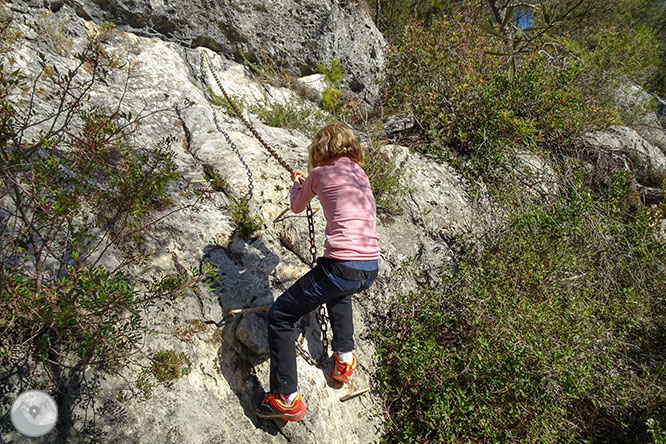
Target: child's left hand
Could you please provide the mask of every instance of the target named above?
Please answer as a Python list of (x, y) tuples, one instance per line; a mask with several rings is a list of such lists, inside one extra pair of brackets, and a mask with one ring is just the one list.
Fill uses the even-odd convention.
[(295, 170), (291, 172), (291, 178), (294, 183), (298, 185), (301, 185), (306, 179), (306, 175), (303, 173)]

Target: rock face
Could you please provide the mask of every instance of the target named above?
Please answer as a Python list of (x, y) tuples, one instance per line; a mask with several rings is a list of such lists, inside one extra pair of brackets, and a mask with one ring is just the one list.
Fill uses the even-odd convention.
[(608, 152), (615, 157), (624, 159), (626, 168), (634, 172), (639, 183), (649, 187), (661, 187), (666, 176), (666, 154), (661, 150), (644, 139), (634, 130), (628, 127), (616, 126), (604, 131), (600, 131), (587, 134), (584, 141), (589, 145)]
[(666, 155), (666, 102), (656, 97), (650, 95), (637, 85), (632, 85), (618, 91), (617, 98), (618, 103), (624, 108), (626, 113), (632, 115), (632, 120), (629, 124), (642, 138), (659, 149)]
[(97, 0), (93, 1), (75, 0), (51, 0), (43, 1), (25, 0), (34, 7), (45, 5), (56, 11), (65, 3), (73, 7), (80, 17), (97, 22), (106, 21), (118, 24), (121, 29), (141, 35), (158, 36), (192, 47), (207, 47), (241, 63), (244, 57), (261, 67), (262, 62), (273, 62), (297, 76), (305, 76), (318, 72), (317, 62), (327, 63), (333, 58), (339, 59), (344, 68), (343, 85), (371, 104), (379, 99), (378, 80), (384, 63), (383, 48), (385, 42), (366, 11), (356, 2), (337, 0), (292, 0), (270, 1), (248, 0), (200, 0), (168, 2), (163, 0)]
[[(184, 208), (165, 217), (154, 227), (149, 245), (156, 250), (145, 276), (211, 264), (219, 270), (219, 277), (211, 287), (203, 287), (170, 306), (157, 306), (149, 311), (145, 322), (168, 334), (146, 337), (143, 352), (148, 355), (167, 348), (188, 356), (190, 372), (169, 384), (153, 386), (150, 399), (119, 396), (120, 390), (137, 383), (143, 369), (133, 365), (125, 369), (124, 377), (106, 377), (95, 389), (96, 401), (75, 408), (69, 425), (42, 442), (192, 443), (367, 443), (379, 441), (383, 425), (382, 406), (372, 379), (376, 368), (375, 349), (369, 335), (376, 319), (394, 303), (394, 298), (432, 280), (441, 264), (451, 259), (445, 240), (467, 229), (475, 219), (463, 183), (451, 168), (410, 154), (403, 147), (386, 147), (392, 158), (406, 170), (403, 183), (407, 192), (400, 203), (404, 212), (378, 226), (382, 251), (380, 275), (372, 289), (354, 299), (356, 351), (360, 362), (353, 387), (338, 388), (329, 380), (330, 358), (324, 369), (299, 356), (299, 391), (304, 394), (308, 412), (303, 421), (284, 425), (257, 419), (251, 410), (252, 395), (268, 386), (269, 370), (264, 312), (230, 316), (230, 309), (267, 306), (309, 269), (302, 259), (309, 257), (306, 218), (287, 212), (290, 176), (271, 158), (240, 122), (206, 100), (205, 92), (210, 87), (219, 95), (209, 70), (200, 71), (201, 53), (207, 53), (221, 82), (233, 94), (249, 102), (280, 100), (294, 96), (293, 92), (255, 83), (242, 66), (203, 48), (187, 48), (174, 43), (115, 30), (104, 42), (105, 51), (118, 57), (129, 70), (121, 70), (90, 91), (90, 104), (136, 112), (166, 109), (144, 119), (134, 142), (150, 147), (169, 134), (178, 140), (172, 145), (182, 177), (169, 191), (175, 208)], [(24, 37), (12, 47), (9, 61), (26, 75), (33, 77), (39, 72), (39, 52), (63, 73), (76, 62), (74, 55), (84, 47), (88, 35), (101, 31), (94, 23), (85, 20), (66, 4), (53, 14), (48, 10), (31, 10), (25, 15), (15, 8), (14, 24)], [(208, 199), (198, 201), (194, 191), (208, 186), (191, 181), (202, 179), (205, 164), (219, 171), (226, 192), (240, 196), (248, 192), (249, 175), (212, 118), (215, 109), (219, 126), (228, 133), (250, 170), (254, 191), (249, 209), (262, 218), (263, 228), (251, 239), (240, 238), (230, 214), (229, 201), (224, 192), (208, 193)], [(306, 169), (308, 137), (299, 132), (262, 125), (256, 117), (245, 112), (260, 133), (295, 169)], [(299, 322), (301, 347), (316, 360), (324, 358), (319, 330), (313, 314)], [(320, 211), (315, 214), (318, 248), (323, 251), (324, 215)], [(180, 341), (173, 333), (195, 324), (203, 327), (187, 341)], [(370, 393), (341, 404), (339, 397), (361, 387), (371, 387)], [(7, 421), (0, 424), (0, 431), (13, 442), (24, 442)], [(330, 3), (330, 14), (349, 14), (349, 7)], [(256, 14), (272, 14), (269, 7), (262, 12), (260, 2), (248, 2)], [(297, 15), (316, 3), (300, 2)], [(232, 3), (230, 14), (240, 14), (240, 2)], [(49, 103), (39, 103), (40, 112), (48, 112)], [(108, 3), (99, 3), (96, 8), (111, 8)], [(364, 59), (350, 51), (346, 57)], [(152, 1), (153, 8), (167, 8)]]

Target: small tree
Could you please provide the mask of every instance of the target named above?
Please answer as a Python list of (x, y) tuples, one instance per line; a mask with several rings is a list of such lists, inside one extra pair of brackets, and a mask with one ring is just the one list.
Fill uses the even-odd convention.
[(26, 351), (48, 366), (59, 366), (73, 358), (86, 365), (95, 364), (107, 370), (117, 370), (143, 330), (141, 312), (160, 298), (174, 298), (206, 276), (206, 270), (183, 275), (156, 276), (150, 283), (135, 282), (129, 274), (146, 264), (151, 252), (145, 245), (152, 213), (169, 209), (168, 187), (179, 175), (169, 146), (175, 139), (167, 137), (154, 147), (137, 147), (131, 141), (144, 117), (164, 110), (134, 114), (123, 110), (122, 98), (113, 108), (89, 103), (89, 93), (121, 65), (119, 60), (106, 53), (99, 36), (91, 38), (86, 48), (77, 57), (78, 65), (64, 73), (41, 56), (39, 72), (34, 76), (9, 68), (8, 60), (0, 61), (0, 367), (2, 376), (18, 353)]

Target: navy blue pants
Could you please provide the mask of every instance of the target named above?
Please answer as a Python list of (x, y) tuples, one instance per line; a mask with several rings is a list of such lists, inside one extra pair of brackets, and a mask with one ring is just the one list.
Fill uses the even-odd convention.
[(297, 373), (295, 344), (298, 334), (295, 324), (300, 318), (323, 304), (326, 304), (333, 332), (332, 347), (334, 351), (345, 352), (354, 350), (352, 307), (351, 296), (370, 287), (377, 276), (377, 261), (359, 261), (352, 264), (354, 268), (350, 267), (351, 262), (343, 262), (327, 258), (319, 258), (316, 266), (297, 281), (273, 303), (268, 313), (268, 339), (270, 350), (270, 393), (293, 393), (297, 391)]

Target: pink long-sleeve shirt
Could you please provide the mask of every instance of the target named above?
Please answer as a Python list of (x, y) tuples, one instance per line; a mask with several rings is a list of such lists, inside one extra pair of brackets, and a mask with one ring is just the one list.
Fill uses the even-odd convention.
[(324, 257), (342, 260), (379, 260), (379, 248), (376, 230), (376, 207), (368, 177), (360, 166), (346, 157), (341, 157), (332, 165), (314, 168), (300, 187), (295, 184), (291, 191), (290, 202), (291, 210), (296, 213), (302, 212), (315, 195), (318, 196), (327, 222), (325, 232), (325, 248)]

